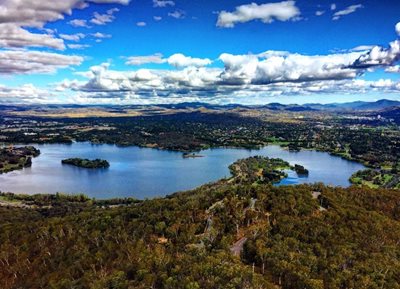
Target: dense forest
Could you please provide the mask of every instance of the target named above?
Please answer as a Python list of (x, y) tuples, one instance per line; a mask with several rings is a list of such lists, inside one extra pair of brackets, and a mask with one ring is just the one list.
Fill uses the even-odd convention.
[[(386, 189), (371, 189), (367, 187), (333, 188), (321, 184), (275, 187), (267, 183), (253, 182), (242, 177), (239, 182), (234, 181), (238, 174), (230, 178), (189, 191), (178, 193), (162, 198), (147, 200), (92, 200), (84, 196), (46, 195), (31, 196), (4, 194), (0, 195), (0, 287), (5, 289), (18, 288), (197, 288), (281, 288), (285, 289), (400, 288), (400, 196), (397, 191)], [(250, 168), (261, 166), (252, 157)]]

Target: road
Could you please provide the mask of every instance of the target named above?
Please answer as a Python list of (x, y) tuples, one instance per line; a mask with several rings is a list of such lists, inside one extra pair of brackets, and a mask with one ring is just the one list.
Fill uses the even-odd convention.
[(246, 237), (242, 237), (242, 238), (238, 240), (238, 241), (234, 243), (230, 249), (231, 251), (234, 256), (240, 256), (240, 254), (243, 249), (243, 247), (247, 239)]

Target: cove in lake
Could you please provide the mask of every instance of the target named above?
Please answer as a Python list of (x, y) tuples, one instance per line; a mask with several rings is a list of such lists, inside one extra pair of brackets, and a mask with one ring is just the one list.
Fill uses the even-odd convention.
[[(0, 191), (18, 193), (53, 193), (60, 192), (72, 194), (81, 193), (100, 199), (123, 197), (132, 197), (140, 199), (162, 196), (175, 192), (194, 188), (206, 183), (230, 176), (228, 166), (239, 159), (257, 155), (279, 158), (288, 161), (291, 165), (298, 164), (302, 165), (310, 171), (308, 177), (298, 177), (295, 172), (289, 171), (289, 177), (282, 180), (280, 184), (293, 184), (322, 182), (326, 184), (345, 187), (350, 185), (348, 179), (355, 172), (365, 168), (362, 164), (346, 160), (323, 152), (311, 151), (290, 152), (275, 145), (268, 146), (257, 150), (226, 148), (207, 149), (198, 153), (205, 157), (195, 158), (183, 158), (181, 153), (147, 148), (131, 147), (120, 147), (113, 145), (95, 145), (88, 143), (75, 143), (70, 145), (56, 144), (34, 145), (41, 150), (41, 155), (33, 160), (32, 167), (6, 174), (0, 175)], [(100, 169), (90, 170), (61, 164), (61, 160), (73, 157), (94, 159), (96, 158), (108, 160), (111, 166), (107, 169)]]

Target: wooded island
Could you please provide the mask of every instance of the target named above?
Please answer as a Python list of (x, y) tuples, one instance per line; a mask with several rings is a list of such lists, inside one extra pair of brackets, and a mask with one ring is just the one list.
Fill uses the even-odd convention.
[(93, 169), (102, 168), (108, 168), (110, 165), (108, 161), (107, 160), (97, 159), (92, 160), (79, 158), (68, 158), (68, 159), (61, 160), (62, 164), (66, 164), (75, 166), (83, 168)]

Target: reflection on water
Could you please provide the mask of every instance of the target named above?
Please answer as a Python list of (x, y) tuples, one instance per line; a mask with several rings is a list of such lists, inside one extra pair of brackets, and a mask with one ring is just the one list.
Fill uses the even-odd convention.
[[(361, 164), (345, 160), (322, 152), (310, 151), (290, 152), (277, 146), (268, 146), (258, 150), (252, 150), (225, 148), (211, 149), (200, 152), (204, 157), (200, 158), (183, 158), (182, 153), (145, 148), (131, 147), (119, 147), (112, 145), (94, 145), (87, 143), (75, 143), (71, 145), (57, 144), (36, 145), (41, 151), (41, 155), (33, 160), (33, 164), (31, 168), (0, 175), (0, 190), (18, 193), (83, 193), (89, 196), (98, 198), (133, 197), (142, 199), (165, 195), (174, 192), (188, 189), (229, 176), (228, 166), (238, 159), (258, 155), (284, 159), (292, 165), (296, 163), (305, 166), (309, 171), (309, 176), (298, 178), (295, 172), (289, 172), (289, 177), (283, 180), (280, 184), (291, 184), (321, 182), (332, 185), (345, 186), (349, 185), (348, 179), (353, 172), (365, 168)], [(98, 158), (105, 159), (110, 162), (110, 169), (90, 170), (61, 164), (61, 159), (76, 157), (93, 159)]]

